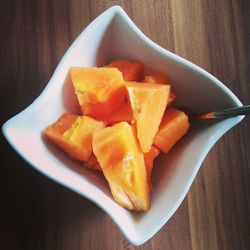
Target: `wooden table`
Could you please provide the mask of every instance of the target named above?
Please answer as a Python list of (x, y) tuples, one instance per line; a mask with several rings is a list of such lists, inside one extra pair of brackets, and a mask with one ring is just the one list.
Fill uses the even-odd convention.
[[(22, 110), (38, 96), (46, 85), (59, 61), (76, 36), (99, 14), (114, 4), (120, 4), (142, 31), (158, 44), (193, 62), (213, 74), (234, 92), (245, 104), (250, 103), (250, 2), (242, 0), (206, 0), (108, 1), (58, 1), (27, 1), (18, 0), (14, 1), (0, 1), (0, 77), (1, 81), (0, 98), (1, 123)], [(1, 138), (1, 162), (0, 249), (59, 249), (136, 249), (123, 236), (108, 216), (93, 203), (57, 184), (37, 172), (15, 153), (5, 140)], [(211, 150), (197, 176), (185, 200), (171, 219), (153, 238), (137, 249), (228, 249), (250, 249), (250, 121), (249, 116), (224, 136)]]

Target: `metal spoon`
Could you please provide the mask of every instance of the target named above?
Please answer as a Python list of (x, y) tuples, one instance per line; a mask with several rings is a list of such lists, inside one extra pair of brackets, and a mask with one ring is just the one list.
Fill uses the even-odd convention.
[(239, 107), (234, 107), (221, 110), (217, 111), (210, 112), (198, 115), (192, 116), (192, 121), (205, 120), (209, 119), (222, 118), (226, 118), (241, 115), (250, 115), (250, 105), (247, 105)]

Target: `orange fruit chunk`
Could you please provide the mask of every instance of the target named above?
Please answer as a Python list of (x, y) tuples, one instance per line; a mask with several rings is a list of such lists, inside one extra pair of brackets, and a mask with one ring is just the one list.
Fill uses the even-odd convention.
[(175, 92), (171, 89), (170, 92), (167, 102), (167, 107), (171, 106), (174, 101), (175, 101), (176, 97), (176, 96)]
[(158, 148), (165, 153), (169, 152), (170, 149), (174, 146), (176, 142), (182, 138), (186, 133), (188, 131), (190, 124), (189, 126), (188, 116), (183, 112), (179, 110), (171, 108), (170, 108), (168, 109), (167, 109), (163, 117), (158, 131), (154, 139), (154, 145)]
[(99, 162), (98, 162), (96, 157), (94, 153), (92, 153), (88, 159), (84, 164), (84, 166), (95, 170), (99, 170), (102, 171), (101, 166), (100, 168)]
[(108, 65), (105, 67), (111, 67), (116, 68), (120, 71), (122, 72), (124, 80), (127, 81), (140, 81), (143, 79), (144, 75), (144, 66), (142, 63), (138, 62), (131, 61), (127, 60), (117, 60), (113, 61)]
[(93, 134), (93, 151), (103, 171), (104, 175), (108, 182), (115, 201), (124, 207), (131, 210), (144, 211), (148, 210), (150, 202), (149, 195), (149, 189), (147, 181), (147, 176), (144, 161), (143, 154), (130, 126), (127, 122), (121, 122), (109, 127), (105, 128)]
[(167, 101), (170, 89), (169, 85), (158, 84), (144, 83), (130, 82), (126, 82), (126, 86), (128, 91), (129, 100), (133, 111), (133, 117), (135, 121), (136, 132), (141, 148), (144, 153), (149, 152), (153, 143), (153, 140), (157, 132), (167, 104)]
[(89, 158), (93, 150), (92, 149), (92, 143), (93, 133), (99, 130), (104, 128), (105, 126), (104, 122), (100, 121), (98, 121), (90, 117), (86, 116), (80, 116), (71, 127), (71, 128), (64, 132), (63, 136), (64, 140), (68, 143), (70, 147), (74, 148), (76, 158), (81, 159), (79, 160), (87, 161)]
[[(169, 76), (167, 74), (163, 73), (158, 73), (154, 74), (146, 76), (145, 77), (143, 81), (145, 83), (150, 83), (163, 84), (167, 84), (171, 85), (171, 81)], [(170, 92), (167, 103), (168, 108), (172, 103), (173, 103), (176, 98), (176, 95), (172, 89), (171, 87)]]
[(151, 191), (152, 189), (151, 177), (153, 166), (153, 162), (155, 158), (159, 155), (160, 151), (159, 149), (153, 146), (152, 146), (149, 152), (145, 153), (144, 154), (144, 160), (147, 174), (148, 184), (150, 188)]
[(62, 149), (73, 158), (83, 161), (87, 161), (90, 156), (92, 152), (92, 137), (94, 132), (99, 130), (105, 127), (105, 124), (103, 122), (94, 120), (93, 118), (86, 116), (79, 116), (64, 114), (53, 124), (47, 128), (46, 128), (44, 132), (47, 138), (58, 146)]
[(49, 126), (44, 130), (44, 134), (47, 139), (55, 144), (60, 148), (66, 152), (70, 155), (72, 155), (73, 154), (72, 149), (65, 141), (63, 138), (63, 136), (64, 132), (71, 128), (71, 127), (77, 119), (80, 116), (75, 115), (67, 114), (69, 113), (64, 113), (64, 114), (60, 116), (58, 120), (56, 122)]
[(74, 88), (83, 114), (88, 115), (94, 118), (99, 119), (106, 117), (111, 114), (117, 110), (125, 103), (126, 91), (122, 74), (120, 71), (114, 68), (98, 68), (94, 67), (90, 68), (86, 68), (74, 67), (76, 68), (71, 68), (70, 73)]
[(104, 119), (107, 124), (114, 124), (123, 121), (127, 121), (125, 122), (131, 123), (133, 119), (133, 113), (130, 104), (127, 102), (125, 102), (123, 106), (118, 110), (109, 116)]
[(163, 73), (156, 73), (151, 75), (145, 76), (145, 77), (142, 82), (146, 83), (150, 83), (165, 84), (171, 85), (171, 81), (169, 76), (167, 74)]

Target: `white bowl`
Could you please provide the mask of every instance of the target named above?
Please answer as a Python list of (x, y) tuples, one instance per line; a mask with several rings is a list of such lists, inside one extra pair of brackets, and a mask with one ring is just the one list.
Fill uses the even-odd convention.
[(103, 209), (110, 216), (130, 242), (136, 245), (141, 244), (150, 239), (169, 219), (180, 205), (188, 191), (207, 153), (220, 137), (242, 120), (243, 116), (212, 122), (208, 122), (195, 126), (174, 148), (168, 155), (161, 155), (155, 164), (154, 173), (154, 188), (151, 198), (151, 209), (145, 213), (130, 212), (114, 202), (106, 182), (101, 174), (81, 167), (78, 163), (70, 159), (58, 149), (44, 140), (42, 136), (43, 129), (55, 121), (65, 111), (76, 112), (77, 104), (68, 80), (68, 69), (73, 66), (84, 66), (103, 65), (114, 59), (123, 58), (144, 62), (147, 69), (168, 72), (173, 82), (173, 87), (178, 97), (176, 105), (186, 107), (195, 112), (209, 111), (227, 107), (242, 105), (232, 92), (219, 81), (204, 70), (182, 58), (160, 47), (144, 35), (135, 25), (120, 6), (114, 6), (106, 11), (94, 20), (78, 37), (70, 47), (62, 59), (44, 91), (29, 107), (5, 123), (3, 127), (3, 133), (13, 147), (30, 165), (42, 173), (66, 187), (91, 200)]

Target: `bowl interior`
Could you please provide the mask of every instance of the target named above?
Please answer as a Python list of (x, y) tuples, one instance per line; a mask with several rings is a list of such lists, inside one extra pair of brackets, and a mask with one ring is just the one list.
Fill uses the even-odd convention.
[(146, 72), (157, 71), (168, 73), (172, 81), (172, 86), (177, 95), (176, 105), (185, 107), (195, 112), (209, 111), (225, 107), (242, 105), (238, 99), (223, 85), (219, 81), (203, 70), (189, 62), (161, 48), (148, 39), (132, 22), (120, 7), (113, 7), (94, 20), (79, 36), (66, 53), (57, 68), (46, 88), (36, 101), (25, 110), (7, 122), (4, 126), (4, 134), (15, 149), (34, 167), (49, 177), (95, 202), (110, 215), (127, 238), (136, 245), (143, 243), (156, 233), (166, 222), (171, 216), (184, 198), (203, 160), (214, 143), (227, 131), (242, 119), (238, 117), (225, 120), (196, 125), (191, 130), (167, 155), (162, 155), (156, 160), (153, 176), (154, 189), (151, 198), (151, 209), (146, 213), (135, 213), (127, 211), (114, 202), (110, 193), (107, 183), (102, 174), (84, 168), (77, 162), (70, 159), (63, 153), (44, 139), (42, 135), (43, 129), (55, 121), (64, 112), (79, 113), (78, 106), (68, 74), (69, 68), (73, 66), (103, 66), (112, 60), (120, 58), (129, 59), (145, 63)]

